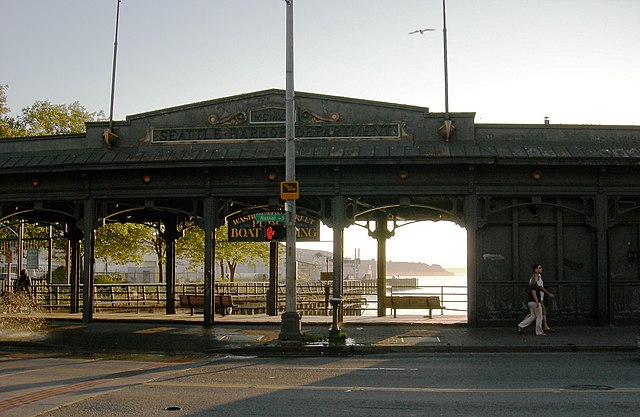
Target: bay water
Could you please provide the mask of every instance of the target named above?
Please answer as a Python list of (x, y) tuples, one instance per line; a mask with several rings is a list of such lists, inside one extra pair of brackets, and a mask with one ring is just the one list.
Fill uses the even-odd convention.
[[(463, 315), (467, 314), (467, 278), (466, 274), (458, 274), (447, 276), (396, 276), (387, 278), (413, 279), (417, 280), (417, 285), (408, 287), (399, 285), (395, 285), (387, 290), (392, 294), (415, 295), (430, 295), (439, 296), (441, 301), (445, 308), (442, 312), (445, 315)], [(363, 313), (363, 316), (373, 316), (377, 315), (377, 296), (369, 297), (369, 304), (367, 308)], [(425, 314), (419, 310), (407, 309), (397, 309), (397, 315), (410, 315)], [(440, 310), (434, 310), (434, 316), (441, 313)]]

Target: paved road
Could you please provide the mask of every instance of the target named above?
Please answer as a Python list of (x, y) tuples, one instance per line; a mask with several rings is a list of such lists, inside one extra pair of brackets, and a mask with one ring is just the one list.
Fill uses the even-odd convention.
[(133, 387), (145, 382), (170, 374), (174, 375), (197, 364), (184, 358), (169, 358), (160, 356), (144, 355), (114, 356), (97, 355), (70, 357), (65, 354), (0, 352), (0, 413), (3, 417), (16, 416), (21, 417), (35, 415), (69, 404), (108, 393), (116, 390)]
[[(41, 414), (45, 416), (199, 416), (368, 416), (541, 416), (636, 416), (640, 405), (640, 358), (633, 352), (604, 353), (486, 353), (374, 355), (347, 357), (264, 358), (232, 356), (217, 356), (186, 363), (169, 363), (153, 356), (150, 361), (95, 358), (6, 357), (1, 362), (2, 404), (32, 399), (31, 407), (44, 402), (51, 409), (67, 403), (63, 408)], [(33, 415), (16, 406), (14, 415)]]

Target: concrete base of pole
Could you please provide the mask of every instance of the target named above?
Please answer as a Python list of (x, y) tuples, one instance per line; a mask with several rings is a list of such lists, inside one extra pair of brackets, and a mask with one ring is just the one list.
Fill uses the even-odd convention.
[(279, 337), (280, 340), (298, 340), (302, 337), (301, 324), (301, 315), (297, 312), (286, 312), (282, 314), (281, 329)]

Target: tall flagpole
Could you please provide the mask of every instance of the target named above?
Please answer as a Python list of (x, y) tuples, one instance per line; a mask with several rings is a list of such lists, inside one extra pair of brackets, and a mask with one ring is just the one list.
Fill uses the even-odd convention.
[(447, 36), (446, 5), (446, 0), (443, 0), (443, 39), (444, 61), (444, 77), (445, 91), (444, 89), (445, 97), (445, 120), (449, 120), (449, 115), (448, 92), (448, 67), (447, 44)]
[[(446, 6), (446, 0), (442, 0), (443, 31), (443, 47), (444, 69), (444, 91), (445, 111), (443, 124), (438, 129), (439, 134), (444, 138), (446, 143), (448, 144), (453, 135), (455, 130), (455, 126), (449, 116), (448, 84), (448, 56), (447, 33)], [(411, 34), (417, 34), (415, 33), (423, 34), (426, 32), (434, 31), (434, 29), (427, 28), (425, 29), (418, 29), (408, 33)]]
[(455, 129), (453, 122), (449, 117), (448, 85), (448, 59), (447, 36), (446, 4), (446, 0), (443, 0), (443, 8), (442, 12), (443, 18), (443, 39), (444, 61), (444, 84), (445, 106), (445, 120), (439, 130), (444, 138), (446, 143), (448, 144), (454, 133)]
[(108, 129), (103, 132), (103, 137), (105, 145), (110, 150), (118, 138), (118, 135), (114, 133), (113, 126), (114, 101), (115, 91), (116, 71), (117, 59), (118, 37), (119, 22), (120, 6), (121, 0), (116, 0), (117, 4), (116, 9), (115, 38), (114, 43), (113, 54), (112, 71), (111, 86), (110, 105), (109, 122)]
[[(301, 338), (301, 318), (297, 310), (296, 279), (296, 199), (288, 199), (285, 201), (286, 223), (286, 301), (285, 312), (282, 316), (280, 339), (285, 340), (295, 340)], [(286, 88), (285, 107), (286, 115), (285, 140), (286, 146), (285, 150), (286, 182), (295, 181), (295, 111), (294, 88), (294, 53), (293, 30), (293, 0), (285, 0), (286, 4)]]

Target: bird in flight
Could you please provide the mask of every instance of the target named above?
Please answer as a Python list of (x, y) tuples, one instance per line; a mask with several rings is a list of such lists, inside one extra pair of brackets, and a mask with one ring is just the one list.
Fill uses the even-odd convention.
[(422, 33), (426, 32), (434, 31), (434, 29), (431, 29), (427, 28), (428, 29), (421, 29), (410, 32), (409, 33), (409, 34), (413, 34), (417, 33), (424, 34)]

